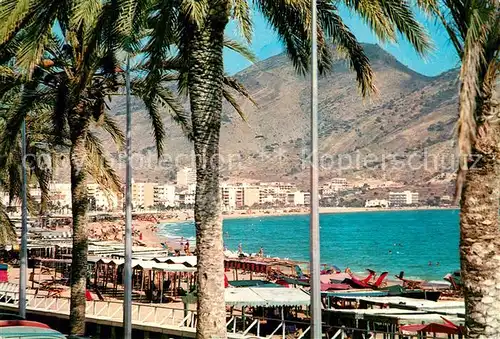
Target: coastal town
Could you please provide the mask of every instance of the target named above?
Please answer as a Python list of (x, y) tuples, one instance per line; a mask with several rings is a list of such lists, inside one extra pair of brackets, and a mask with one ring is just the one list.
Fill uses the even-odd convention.
[(500, 0), (104, 0), (0, 0), (0, 339), (500, 339)]
[[(403, 208), (424, 206), (443, 207), (451, 207), (453, 198), (447, 194), (425, 198), (421, 197), (418, 191), (407, 190), (403, 185), (392, 182), (376, 181), (371, 180), (369, 185), (364, 179), (351, 182), (345, 178), (334, 178), (322, 184), (319, 191), (320, 195), (320, 205), (324, 207), (383, 208)], [(241, 210), (255, 210), (275, 208), (302, 208), (310, 205), (310, 192), (300, 189), (294, 183), (274, 182), (259, 182), (245, 183), (221, 183), (220, 187), (221, 207), (224, 213)], [(176, 183), (132, 182), (132, 211), (163, 211), (174, 209), (192, 209), (195, 202), (196, 179), (195, 170), (191, 168), (185, 167), (176, 172)], [(114, 212), (122, 210), (123, 202), (123, 192), (113, 192), (102, 188), (97, 184), (91, 183), (86, 185), (90, 212)], [(62, 215), (71, 213), (71, 185), (67, 183), (60, 183), (54, 182), (50, 184), (49, 212)], [(20, 212), (21, 200), (9, 200), (8, 192), (2, 192), (3, 204), (13, 212)], [(41, 188), (31, 186), (29, 192), (34, 201), (41, 202)]]

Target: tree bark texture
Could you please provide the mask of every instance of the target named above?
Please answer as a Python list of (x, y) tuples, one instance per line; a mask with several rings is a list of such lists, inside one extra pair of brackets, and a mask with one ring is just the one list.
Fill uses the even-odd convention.
[(86, 172), (85, 163), (87, 160), (87, 155), (85, 143), (88, 123), (83, 119), (78, 119), (72, 127), (71, 136), (72, 145), (70, 151), (71, 183), (72, 210), (73, 226), (73, 242), (71, 272), (71, 290), (70, 313), (70, 334), (81, 336), (85, 335), (85, 319), (86, 299), (85, 295), (87, 276), (87, 252), (88, 248), (87, 227), (87, 214), (88, 202), (86, 182)]
[(223, 52), (224, 30), (228, 22), (230, 2), (224, 0), (210, 1), (210, 7), (205, 24), (202, 28), (194, 28), (189, 48), (189, 90), (192, 120), (197, 179), (195, 203), (195, 213), (196, 235), (198, 258), (198, 306), (197, 339), (205, 339), (226, 338), (226, 316), (224, 296), (224, 273), (222, 227), (220, 212), (219, 167), (219, 140), (221, 121), (224, 70), (223, 65)]
[(478, 102), (476, 117), (480, 117), (477, 131), (477, 135), (472, 148), (473, 155), (470, 159), (461, 196), (460, 227), (461, 234), (460, 241), (460, 248), (461, 268), (466, 306), (466, 326), (468, 338), (500, 338), (500, 231), (499, 227), (500, 171), (500, 125), (498, 121), (499, 110), (498, 106), (490, 105), (490, 99)]

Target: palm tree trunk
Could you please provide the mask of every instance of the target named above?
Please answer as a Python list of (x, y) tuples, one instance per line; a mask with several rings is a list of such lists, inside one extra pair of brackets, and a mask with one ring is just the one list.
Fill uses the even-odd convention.
[(223, 49), (224, 31), (229, 15), (229, 2), (225, 0), (211, 2), (207, 21), (202, 29), (194, 29), (193, 37), (189, 47), (189, 90), (192, 119), (197, 178), (195, 204), (196, 244), (198, 256), (198, 306), (197, 339), (226, 338), (226, 315), (224, 297), (224, 276), (222, 225), (220, 214), (219, 169), (219, 140), (222, 108), (223, 64)]
[(86, 299), (85, 295), (87, 275), (87, 220), (86, 216), (88, 204), (86, 183), (85, 178), (86, 177), (85, 164), (87, 154), (85, 145), (86, 133), (86, 127), (79, 128), (72, 138), (72, 146), (70, 152), (71, 182), (72, 209), (73, 225), (73, 242), (71, 272), (71, 292), (70, 315), (70, 335), (85, 335), (85, 317)]
[[(474, 163), (470, 163), (470, 168), (467, 172), (461, 196), (460, 228), (461, 232), (460, 245), (461, 268), (466, 306), (466, 325), (468, 333), (468, 338), (500, 338), (500, 231), (499, 227), (500, 171), (500, 125), (496, 121), (480, 124), (478, 135), (473, 147)], [(478, 116), (492, 116), (496, 118), (500, 112), (493, 112), (493, 107), (483, 102), (478, 108)], [(481, 114), (487, 110), (489, 114)]]

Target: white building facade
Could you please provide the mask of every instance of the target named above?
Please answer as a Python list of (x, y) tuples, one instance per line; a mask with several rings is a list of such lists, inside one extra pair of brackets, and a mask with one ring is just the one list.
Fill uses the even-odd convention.
[(416, 192), (406, 191), (402, 191), (404, 192), (390, 192), (389, 195), (389, 201), (392, 206), (396, 206), (409, 205), (418, 204), (419, 200), (419, 194)]
[(154, 204), (157, 205), (162, 205), (166, 207), (171, 207), (175, 206), (176, 188), (176, 186), (171, 184), (162, 184), (164, 185), (159, 185), (154, 187)]

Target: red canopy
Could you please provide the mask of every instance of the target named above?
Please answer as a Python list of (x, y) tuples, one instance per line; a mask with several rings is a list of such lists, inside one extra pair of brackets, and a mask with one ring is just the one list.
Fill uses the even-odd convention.
[(462, 333), (462, 327), (458, 326), (447, 320), (443, 318), (445, 322), (444, 324), (435, 323), (425, 324), (415, 324), (400, 326), (400, 330), (404, 331), (413, 332), (440, 333), (449, 334), (457, 334)]

